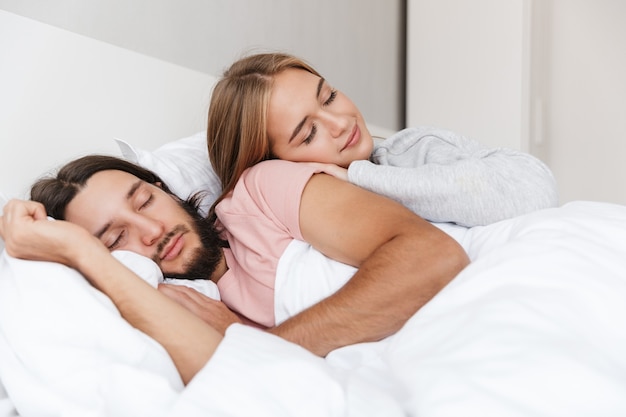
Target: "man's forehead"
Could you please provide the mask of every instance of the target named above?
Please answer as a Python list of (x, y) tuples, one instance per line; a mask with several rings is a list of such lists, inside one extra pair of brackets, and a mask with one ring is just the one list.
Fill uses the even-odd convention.
[(139, 178), (132, 174), (128, 172), (120, 170), (114, 169), (104, 170), (94, 173), (90, 179), (99, 178), (109, 178), (107, 179), (120, 178), (133, 179), (138, 180)]
[(124, 171), (116, 170), (103, 170), (92, 175), (85, 183), (84, 187), (80, 190), (69, 204), (68, 209), (79, 210), (95, 204), (110, 203), (114, 201), (120, 202), (130, 197), (144, 182), (137, 177)]
[(96, 236), (101, 235), (110, 225), (121, 209), (133, 196), (141, 186), (147, 183), (130, 173), (118, 170), (104, 170), (96, 173), (87, 180), (84, 187), (68, 205), (66, 212), (67, 219), (83, 226)]
[(86, 181), (85, 190), (89, 190), (99, 192), (111, 192), (117, 194), (125, 191), (124, 187), (137, 189), (139, 185), (146, 183), (134, 175), (125, 171), (115, 170), (104, 170), (96, 173), (88, 180)]

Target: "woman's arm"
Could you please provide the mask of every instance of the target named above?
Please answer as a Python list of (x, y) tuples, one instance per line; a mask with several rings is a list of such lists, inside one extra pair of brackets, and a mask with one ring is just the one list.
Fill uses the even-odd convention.
[(417, 214), (430, 221), (439, 222), (452, 222), (468, 227), (488, 224), (544, 208), (555, 207), (558, 203), (556, 182), (549, 168), (542, 162), (528, 153), (506, 148), (487, 148), (470, 139), (446, 130), (424, 127), (406, 129), (385, 140), (377, 146), (372, 156), (374, 163), (367, 161), (356, 161), (350, 165), (348, 175), (350, 182), (400, 202)]
[(63, 221), (47, 221), (44, 207), (37, 202), (12, 200), (5, 206), (3, 214), (0, 218), (0, 234), (5, 240), (7, 253), (18, 258), (59, 262), (78, 270), (97, 288), (109, 296), (126, 320), (132, 325), (158, 341), (167, 351), (172, 358), (184, 382), (188, 383), (210, 358), (221, 341), (222, 337), (216, 330), (188, 311), (156, 290), (114, 258), (103, 244), (84, 229), (74, 224)]
[(469, 262), (464, 250), (450, 237), (397, 203), (325, 174), (317, 174), (310, 179), (303, 192), (300, 209), (300, 226), (304, 239), (330, 258), (358, 267), (360, 269), (347, 284), (335, 294), (271, 330), (275, 334), (304, 346), (318, 355), (325, 355), (335, 348), (354, 343), (378, 340), (395, 332), (415, 313), (463, 269)]

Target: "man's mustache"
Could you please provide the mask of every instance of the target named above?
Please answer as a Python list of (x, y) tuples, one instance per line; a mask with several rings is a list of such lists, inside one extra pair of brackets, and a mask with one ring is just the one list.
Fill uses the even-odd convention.
[(153, 260), (159, 265), (161, 261), (160, 255), (163, 250), (166, 246), (171, 240), (174, 236), (180, 233), (185, 233), (191, 231), (184, 225), (180, 224), (176, 226), (169, 232), (164, 236), (157, 246), (155, 254), (153, 256)]

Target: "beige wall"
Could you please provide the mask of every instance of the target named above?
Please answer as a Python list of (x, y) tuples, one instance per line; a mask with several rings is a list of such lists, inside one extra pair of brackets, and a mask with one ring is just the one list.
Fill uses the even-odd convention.
[(605, 201), (626, 204), (626, 2), (619, 0), (535, 0), (535, 29), (542, 36), (535, 39), (533, 45), (540, 53), (533, 65), (533, 71), (536, 76), (534, 96), (536, 102), (542, 103), (542, 124), (536, 127), (544, 135), (541, 141), (531, 143), (532, 150), (547, 161), (557, 177), (562, 201), (585, 199)]
[(408, 64), (407, 119), (409, 124), (433, 124), (469, 135), (489, 145), (514, 147), (530, 151), (548, 164), (556, 175), (561, 203), (576, 200), (596, 200), (626, 204), (626, 60), (626, 2), (618, 0), (478, 0), (408, 0)]
[(0, 8), (27, 17), (195, 70), (217, 76), (231, 62), (245, 52), (252, 50), (278, 49), (290, 52), (307, 59), (331, 82), (348, 94), (360, 108), (370, 124), (396, 130), (401, 127), (404, 119), (404, 0), (261, 0), (79, 0), (0, 0)]
[(528, 139), (527, 125), (528, 109), (526, 97), (528, 82), (528, 43), (525, 33), (525, 26), (529, 23), (524, 0), (408, 0), (407, 79), (407, 125), (431, 125), (445, 128), (465, 134), (491, 146), (506, 146), (526, 150)]

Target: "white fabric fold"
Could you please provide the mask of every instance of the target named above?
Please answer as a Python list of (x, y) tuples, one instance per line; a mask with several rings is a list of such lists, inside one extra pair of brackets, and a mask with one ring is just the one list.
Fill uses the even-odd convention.
[(473, 228), (458, 236), (474, 261), (459, 276), (420, 310), (398, 333), (380, 342), (359, 344), (338, 349), (323, 359), (268, 333), (240, 325), (231, 326), (217, 352), (186, 388), (182, 384), (170, 357), (156, 342), (127, 324), (107, 297), (90, 286), (78, 272), (54, 263), (15, 260), (4, 253), (0, 257), (0, 378), (20, 415), (99, 416), (132, 417), (139, 415), (162, 417), (195, 416), (395, 416), (418, 415), (422, 417), (499, 415), (533, 417), (625, 416), (626, 412), (626, 274), (626, 207), (602, 203), (576, 202), (491, 225)]

